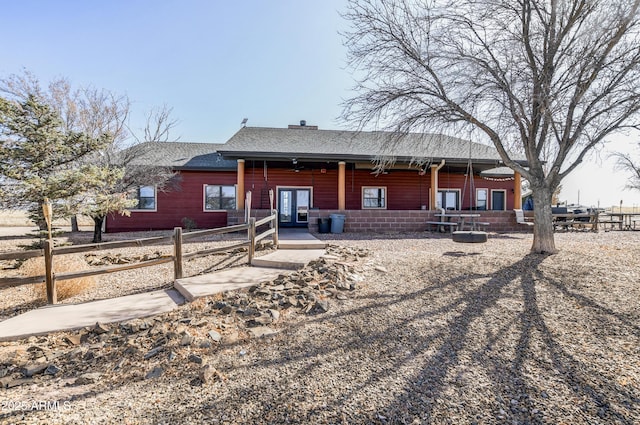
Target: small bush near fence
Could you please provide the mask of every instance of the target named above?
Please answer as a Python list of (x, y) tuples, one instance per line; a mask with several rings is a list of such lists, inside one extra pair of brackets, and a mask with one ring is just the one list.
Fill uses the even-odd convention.
[(182, 226), (185, 230), (190, 231), (198, 228), (198, 224), (197, 223), (194, 219), (187, 217), (183, 217), (181, 220)]
[[(56, 282), (57, 298), (61, 300), (69, 298), (84, 292), (92, 288), (96, 282), (94, 276), (89, 276), (76, 279), (64, 280)], [(54, 272), (58, 273), (80, 271), (87, 269), (87, 263), (81, 257), (72, 255), (59, 255), (54, 258), (53, 267)], [(42, 258), (31, 258), (23, 263), (20, 269), (25, 276), (41, 276), (45, 274), (45, 266)], [(45, 283), (30, 285), (35, 298), (47, 301), (46, 287)]]

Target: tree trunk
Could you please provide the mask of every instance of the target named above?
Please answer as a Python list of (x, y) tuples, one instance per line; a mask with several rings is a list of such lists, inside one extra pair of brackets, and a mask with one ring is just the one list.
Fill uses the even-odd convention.
[(72, 215), (70, 221), (71, 219), (71, 231), (74, 232), (78, 232), (79, 230), (78, 224), (77, 217), (76, 215)]
[(531, 189), (533, 193), (534, 205), (534, 224), (533, 229), (534, 237), (531, 252), (541, 254), (553, 254), (557, 253), (554, 237), (551, 204), (553, 191), (545, 186), (535, 186), (532, 184)]
[(102, 242), (102, 227), (105, 216), (100, 216), (102, 217), (92, 217), (94, 224), (93, 240), (91, 241), (94, 243), (98, 243)]

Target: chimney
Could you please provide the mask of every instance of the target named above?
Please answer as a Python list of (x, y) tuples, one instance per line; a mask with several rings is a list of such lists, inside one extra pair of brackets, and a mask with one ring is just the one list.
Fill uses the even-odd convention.
[(300, 121), (299, 125), (288, 125), (288, 129), (292, 129), (311, 130), (318, 130), (318, 126), (307, 126), (306, 120), (300, 120)]

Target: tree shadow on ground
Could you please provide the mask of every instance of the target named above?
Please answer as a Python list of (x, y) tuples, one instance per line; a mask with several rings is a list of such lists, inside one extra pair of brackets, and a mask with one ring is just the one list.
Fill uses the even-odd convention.
[[(304, 346), (293, 344), (280, 348), (277, 356), (261, 359), (244, 367), (274, 369), (274, 379), (266, 384), (257, 382), (250, 388), (232, 388), (222, 397), (210, 399), (209, 409), (199, 412), (210, 417), (223, 413), (232, 414), (221, 406), (245, 399), (262, 404), (255, 414), (244, 417), (261, 423), (302, 416), (307, 421), (326, 420), (330, 422), (365, 423), (447, 423), (446, 409), (455, 408), (455, 404), (478, 403), (481, 409), (476, 416), (465, 418), (471, 423), (552, 423), (564, 416), (585, 422), (602, 421), (631, 425), (638, 417), (638, 391), (620, 386), (612, 376), (601, 374), (597, 367), (577, 355), (548, 326), (538, 299), (541, 284), (562, 289), (562, 285), (546, 277), (539, 267), (546, 257), (532, 254), (492, 275), (465, 274), (408, 294), (373, 296), (371, 303), (327, 317), (320, 317), (305, 321), (301, 326), (310, 331), (322, 322), (349, 328), (348, 338), (314, 345), (312, 333)], [(336, 393), (326, 393), (317, 407), (302, 410), (291, 401), (309, 397), (309, 378), (320, 372), (322, 363), (335, 356), (344, 357), (343, 368), (334, 372), (348, 382)], [(372, 388), (386, 387), (395, 374), (417, 361), (422, 362), (418, 372), (404, 379), (401, 390), (388, 386), (392, 399), (379, 405), (374, 412), (349, 410), (344, 406), (361, 402), (353, 400), (359, 395), (369, 394)], [(390, 323), (370, 323), (368, 327), (350, 321), (359, 314), (386, 308), (400, 308), (410, 300), (425, 300), (422, 310), (406, 310), (406, 315)], [(464, 370), (472, 367), (487, 378), (489, 389), (482, 389), (482, 397), (466, 393)], [(582, 295), (576, 295), (583, 303), (591, 305), (610, 321), (635, 332), (637, 327), (626, 318)], [(538, 370), (564, 393), (557, 395), (564, 400), (549, 400), (550, 394), (528, 377), (532, 370)], [(500, 328), (479, 339), (473, 334), (489, 314), (499, 314), (503, 320)], [(412, 339), (411, 333), (429, 321), (443, 317), (447, 318), (446, 324), (425, 337)], [(455, 286), (461, 293), (439, 306), (430, 308), (428, 300), (435, 293), (448, 290)], [(282, 388), (281, 398), (260, 399), (265, 384)], [(368, 362), (367, 370), (372, 371), (365, 378), (349, 370), (358, 362)], [(521, 309), (505, 311), (501, 304), (517, 298)], [(301, 382), (302, 394), (290, 388), (292, 382)], [(464, 284), (471, 280), (484, 281), (474, 288)], [(456, 395), (469, 398), (451, 402), (451, 397)], [(504, 338), (511, 338), (510, 347), (504, 348)], [(280, 369), (288, 370), (283, 376)]]
[[(198, 388), (184, 397), (199, 397), (200, 408), (181, 408), (178, 400), (172, 406), (157, 406), (146, 418), (164, 422), (227, 418), (253, 423), (410, 423), (450, 423), (447, 412), (465, 404), (478, 404), (473, 417), (464, 417), (468, 423), (556, 423), (560, 417), (574, 423), (635, 423), (640, 415), (638, 389), (619, 385), (611, 374), (603, 374), (573, 347), (566, 347), (566, 341), (549, 325), (548, 308), (540, 299), (548, 288), (593, 309), (595, 322), (608, 321), (606, 329), (616, 326), (638, 338), (638, 327), (633, 320), (545, 275), (540, 266), (547, 256), (528, 255), (490, 275), (470, 272), (442, 279), (419, 290), (406, 293), (365, 294), (358, 296), (362, 304), (333, 311), (323, 316), (309, 317), (272, 339), (255, 346), (255, 357), (244, 362), (216, 365), (228, 376), (241, 369), (250, 372), (268, 371), (269, 380), (259, 376), (249, 385), (235, 385), (233, 381)], [(337, 383), (330, 388), (315, 385), (314, 377), (328, 372), (324, 367), (329, 361)], [(387, 322), (373, 322), (368, 319), (383, 309), (399, 309), (401, 314)], [(486, 388), (467, 387), (465, 371), (485, 375)], [(538, 370), (552, 387), (563, 392), (555, 395), (529, 376)], [(313, 338), (316, 334), (329, 332), (335, 328), (347, 329), (342, 338)], [(477, 336), (484, 321), (494, 320), (499, 317), (498, 328)], [(287, 336), (303, 331), (309, 336), (303, 340)], [(431, 304), (435, 296), (441, 296), (446, 302)], [(435, 274), (446, 275), (446, 265)], [(473, 408), (460, 407), (468, 414)], [(357, 367), (365, 364), (365, 374)]]

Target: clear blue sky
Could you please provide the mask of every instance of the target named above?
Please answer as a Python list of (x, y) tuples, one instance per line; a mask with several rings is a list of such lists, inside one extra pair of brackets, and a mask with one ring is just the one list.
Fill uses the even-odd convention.
[[(354, 78), (345, 68), (346, 52), (338, 31), (347, 27), (339, 13), (344, 10), (344, 0), (240, 0), (236, 1), (208, 0), (153, 1), (131, 0), (90, 1), (50, 0), (0, 0), (0, 53), (0, 75), (5, 76), (28, 69), (45, 83), (54, 77), (67, 77), (75, 86), (89, 85), (128, 95), (133, 102), (132, 128), (142, 128), (146, 111), (153, 107), (167, 104), (180, 122), (173, 135), (183, 141), (225, 143), (239, 128), (243, 118), (249, 118), (248, 125), (282, 127), (304, 120), (325, 129), (337, 129), (342, 100), (350, 96)], [(621, 198), (627, 206), (640, 205), (640, 194), (621, 190), (627, 176), (614, 173), (605, 148), (598, 159), (596, 154), (563, 184), (562, 199), (577, 203), (579, 190), (581, 203), (602, 206), (618, 205)], [(635, 140), (618, 140), (614, 149), (628, 150)]]

